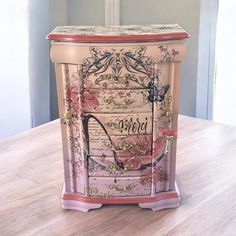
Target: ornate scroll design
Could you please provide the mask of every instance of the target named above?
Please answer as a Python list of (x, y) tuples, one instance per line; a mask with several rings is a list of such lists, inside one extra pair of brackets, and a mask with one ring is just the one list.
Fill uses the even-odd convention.
[(112, 49), (110, 51), (104, 50), (98, 47), (90, 47), (90, 52), (92, 56), (87, 58), (83, 60), (82, 65), (82, 74), (83, 78), (87, 78), (90, 74), (100, 74), (106, 71), (109, 67), (112, 69), (112, 73), (117, 80), (121, 74), (122, 68), (125, 67), (129, 72), (134, 73), (138, 72), (150, 76), (151, 71), (151, 67), (154, 63), (153, 59), (149, 57), (145, 56), (146, 50), (147, 49), (144, 45), (131, 50), (126, 51), (123, 49), (118, 50)]

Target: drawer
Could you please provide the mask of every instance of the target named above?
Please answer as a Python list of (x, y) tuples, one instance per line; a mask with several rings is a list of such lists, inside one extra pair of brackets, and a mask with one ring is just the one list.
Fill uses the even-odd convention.
[(141, 176), (144, 172), (144, 168), (140, 168), (143, 167), (141, 166), (147, 164), (151, 164), (152, 160), (152, 156), (147, 156), (128, 158), (118, 158), (123, 164), (124, 162), (124, 169), (117, 167), (114, 157), (107, 157), (101, 156), (103, 157), (97, 157), (91, 156), (88, 161), (89, 167), (89, 176), (118, 176), (116, 177), (123, 176)]
[(121, 90), (120, 89), (112, 90), (113, 89), (107, 90), (88, 89), (83, 92), (82, 98), (83, 96), (82, 103), (83, 109), (85, 112), (94, 113), (124, 113), (148, 112), (152, 112), (153, 105), (148, 99), (151, 93), (150, 89), (137, 89), (129, 90), (125, 89)]
[(144, 185), (142, 180), (140, 177), (120, 178), (98, 177), (89, 177), (89, 187), (88, 191), (90, 196), (99, 197), (115, 197), (136, 196), (141, 196), (150, 195), (151, 193), (151, 185), (149, 184)]
[(89, 152), (91, 156), (114, 156), (114, 155), (122, 157), (143, 156), (152, 154), (152, 135), (140, 135), (118, 136), (112, 136), (108, 137), (108, 136), (89, 135)]
[(152, 113), (135, 113), (131, 114), (85, 114), (83, 118), (84, 122), (85, 131), (88, 132), (89, 136), (93, 135), (102, 136), (110, 136), (115, 135), (113, 136), (119, 135), (123, 136), (132, 135), (143, 135), (152, 134)]
[(143, 89), (148, 88), (148, 84), (152, 81), (151, 77), (146, 75), (143, 73), (138, 73), (138, 71), (135, 72), (137, 73), (123, 73), (118, 77), (114, 76), (114, 74), (108, 72), (108, 73), (97, 75), (91, 74), (88, 79), (87, 77), (83, 82), (84, 84), (84, 88), (89, 89)]

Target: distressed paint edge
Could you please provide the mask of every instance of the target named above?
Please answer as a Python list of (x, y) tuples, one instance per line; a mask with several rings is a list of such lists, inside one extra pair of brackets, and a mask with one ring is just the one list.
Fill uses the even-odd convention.
[(91, 36), (83, 35), (79, 35), (53, 34), (53, 33), (47, 36), (47, 39), (50, 40), (60, 41), (73, 42), (89, 43), (93, 42), (100, 43), (108, 43), (133, 42), (154, 42), (158, 41), (177, 40), (181, 40), (189, 38), (189, 34), (182, 32), (178, 33), (165, 33), (161, 34), (143, 35), (128, 35), (108, 36), (103, 36), (97, 35)]

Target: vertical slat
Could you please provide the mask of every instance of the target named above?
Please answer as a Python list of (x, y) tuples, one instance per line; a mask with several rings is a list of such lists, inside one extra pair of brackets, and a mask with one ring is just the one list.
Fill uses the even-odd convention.
[[(61, 124), (62, 135), (63, 145), (64, 163), (65, 175), (65, 187), (66, 191), (80, 193), (84, 194), (84, 193), (87, 188), (88, 177), (87, 174), (87, 170), (85, 167), (87, 162), (87, 158), (84, 134), (82, 121), (81, 112), (78, 114), (78, 118), (76, 126), (79, 127), (79, 144), (80, 148), (79, 152), (72, 151), (72, 142), (70, 137), (77, 138), (73, 130), (76, 127), (69, 126), (64, 124), (64, 118), (66, 113), (71, 110), (70, 103), (67, 109), (64, 102), (67, 98), (65, 89), (70, 87), (75, 79), (71, 78), (73, 73), (76, 73), (77, 79), (80, 83), (78, 87), (78, 95), (79, 107), (82, 108), (81, 101), (82, 97), (82, 90), (83, 88), (82, 79), (78, 77), (78, 66), (74, 64), (57, 64), (56, 67), (57, 84), (58, 94), (59, 112), (62, 123)], [(79, 165), (81, 171), (79, 176), (75, 170), (78, 166), (75, 165)]]
[[(153, 71), (157, 71), (157, 67), (161, 67), (162, 75), (163, 76), (159, 78), (163, 84), (169, 84), (170, 87), (167, 95), (165, 96), (171, 97), (171, 101), (168, 107), (166, 107), (169, 112), (174, 114), (170, 119), (170, 123), (168, 127), (165, 127), (171, 130), (177, 130), (178, 107), (179, 93), (179, 67), (176, 66), (176, 62), (169, 62), (171, 63), (161, 64), (156, 65)], [(174, 189), (175, 177), (176, 144), (176, 140), (167, 140), (167, 152), (161, 162), (160, 162), (163, 169), (169, 176), (168, 180), (163, 183), (164, 184), (163, 189), (158, 189), (154, 179), (155, 178), (154, 169), (152, 171), (152, 195), (159, 191), (169, 191), (170, 189)], [(157, 133), (159, 125), (158, 116), (159, 111), (160, 113), (161, 107), (161, 103), (155, 101), (153, 109), (153, 150), (155, 150), (155, 143), (158, 137)], [(154, 85), (158, 86), (158, 80), (154, 80)], [(154, 156), (153, 157), (153, 162), (152, 166), (154, 167)]]
[[(180, 76), (180, 62), (175, 62), (174, 67), (174, 75), (173, 73), (174, 84), (173, 89), (174, 87), (173, 93), (173, 97), (172, 106), (173, 116), (171, 124), (171, 129), (174, 130), (178, 130), (178, 118), (179, 100), (179, 96)], [(176, 163), (176, 152), (177, 140), (173, 140), (175, 141), (172, 141), (170, 151), (170, 166), (169, 187), (170, 190), (174, 190), (175, 188), (175, 183)]]
[[(78, 101), (80, 109), (78, 114), (77, 123), (73, 126), (75, 127), (70, 126), (70, 131), (67, 138), (68, 138), (70, 134), (70, 137), (76, 138), (75, 139), (79, 137), (79, 144), (80, 150), (78, 151), (73, 151), (70, 147), (69, 152), (71, 156), (71, 160), (73, 165), (74, 170), (73, 171), (73, 177), (72, 175), (74, 186), (74, 192), (84, 194), (85, 184), (86, 179), (84, 176), (84, 172), (86, 172), (86, 170), (84, 167), (86, 159), (85, 157), (84, 159), (84, 146), (83, 129), (82, 118), (81, 120), (82, 112), (82, 107), (81, 96), (83, 88), (83, 85), (82, 80), (79, 76), (78, 71), (78, 65), (72, 64), (68, 64), (65, 72), (67, 77), (67, 81), (69, 81), (68, 85), (71, 86), (75, 80), (79, 82), (78, 91)], [(75, 131), (79, 126), (79, 130), (78, 135)], [(72, 147), (69, 139), (69, 141), (68, 141)], [(76, 171), (78, 169), (81, 171)]]
[[(89, 191), (88, 172), (88, 146), (87, 148), (85, 133), (83, 123), (83, 114), (80, 114), (79, 125), (80, 131), (79, 129), (80, 135), (80, 141), (81, 151), (81, 155), (83, 166), (83, 174), (84, 190), (84, 194), (87, 196), (89, 196)], [(82, 112), (83, 112), (82, 98), (83, 94), (82, 89), (83, 91), (84, 87), (83, 79), (78, 73), (78, 79), (80, 83), (79, 100), (80, 107)], [(77, 70), (80, 71), (80, 67), (78, 66)]]
[(66, 111), (65, 109), (64, 102), (65, 97), (64, 90), (65, 85), (69, 82), (66, 77), (65, 74), (65, 69), (66, 65), (62, 64), (55, 64), (56, 77), (57, 89), (58, 102), (59, 110), (59, 115), (61, 122), (62, 143), (63, 147), (64, 168), (65, 187), (65, 191), (68, 192), (74, 192), (73, 173), (73, 169), (72, 162), (69, 150), (70, 150), (70, 145), (68, 142), (67, 136), (69, 131), (67, 126), (63, 124), (64, 119), (64, 115)]
[[(155, 145), (157, 138), (157, 132), (158, 114), (158, 108), (159, 110), (158, 104), (159, 103), (155, 102), (153, 104), (152, 114), (153, 112), (153, 121), (152, 123), (153, 127), (152, 132), (153, 130), (153, 139), (152, 148), (153, 152), (152, 156), (152, 172), (151, 170), (152, 176), (152, 180), (151, 195), (155, 195), (156, 193), (156, 185), (154, 168), (155, 162), (154, 149), (155, 151)], [(153, 74), (157, 69), (158, 65), (156, 64), (154, 64), (152, 70)], [(157, 80), (154, 80), (154, 85), (157, 85)], [(154, 74), (152, 76), (153, 77), (156, 75)]]
[[(169, 71), (168, 82), (170, 86), (169, 92), (169, 96), (171, 96), (171, 101), (169, 109), (171, 113), (172, 111), (173, 113), (173, 106), (175, 98), (174, 90), (175, 86), (175, 62), (170, 62), (169, 65)], [(172, 152), (172, 142), (175, 142), (167, 140), (166, 142), (169, 142), (167, 143), (168, 147), (168, 152), (165, 158), (165, 170), (169, 177), (167, 181), (165, 183), (164, 191), (169, 191), (170, 189), (170, 179), (172, 179), (171, 175), (173, 174), (171, 173), (170, 172), (170, 167), (173, 155)], [(169, 125), (169, 129), (172, 130), (173, 130), (172, 122), (172, 118), (170, 117), (171, 120)]]
[[(73, 192), (77, 192), (77, 185), (75, 175), (75, 166), (74, 166), (76, 162), (75, 158), (76, 154), (75, 153), (72, 149), (72, 143), (70, 137), (74, 137), (73, 128), (72, 126), (68, 127), (67, 125), (67, 136), (66, 138), (69, 146), (68, 151), (68, 152), (70, 159), (72, 167), (72, 174), (71, 176), (73, 185), (72, 183), (72, 186), (71, 191)], [(71, 85), (71, 77), (70, 79), (71, 67), (72, 65), (68, 64), (64, 64), (64, 81), (63, 79), (64, 85), (63, 87), (64, 91), (64, 100), (66, 97), (66, 93), (65, 89), (66, 87)], [(74, 65), (72, 66), (76, 67), (76, 65)], [(70, 107), (70, 104), (69, 105)], [(71, 110), (71, 107), (70, 108)]]

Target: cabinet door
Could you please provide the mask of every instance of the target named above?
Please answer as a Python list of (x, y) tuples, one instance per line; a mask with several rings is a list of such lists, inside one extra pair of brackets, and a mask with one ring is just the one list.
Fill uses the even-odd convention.
[(178, 106), (179, 88), (178, 90), (179, 82), (179, 63), (173, 62), (169, 62), (162, 65), (163, 74), (154, 81), (154, 85), (157, 89), (159, 96), (157, 100), (154, 104), (153, 115), (154, 118), (153, 123), (153, 189), (153, 193), (157, 193), (163, 191), (168, 191), (174, 189), (175, 179), (176, 146), (177, 130)]
[[(93, 53), (78, 66), (77, 71), (67, 70), (65, 78), (67, 82), (64, 88), (64, 95), (65, 110), (63, 122), (69, 127), (67, 131), (67, 139), (74, 150), (78, 147), (78, 151), (81, 155), (71, 153), (72, 170), (70, 175), (75, 177), (76, 182), (84, 184), (77, 188), (87, 187), (85, 176), (90, 176), (89, 178), (103, 177), (104, 181), (112, 177), (135, 177), (140, 178), (142, 184), (150, 187), (152, 194), (169, 189), (171, 180), (170, 175), (173, 171), (173, 149), (169, 147), (172, 138), (176, 136), (176, 123), (177, 115), (175, 78), (178, 71), (173, 62), (162, 61), (156, 63), (150, 55), (154, 55), (148, 47), (127, 48), (114, 50), (122, 52), (122, 56), (114, 55), (108, 52), (110, 62), (106, 65), (107, 61), (96, 61), (101, 57), (105, 60), (106, 54), (106, 47)], [(99, 54), (103, 52), (104, 58)], [(110, 47), (107, 51), (112, 52)]]
[(153, 129), (153, 103), (152, 99), (153, 89), (150, 83), (153, 79), (151, 76), (150, 64), (153, 60), (146, 54), (147, 46), (115, 44), (114, 45), (92, 46), (89, 48), (88, 57), (83, 60), (81, 64), (81, 72), (84, 87), (83, 98), (84, 122), (88, 121), (84, 126), (87, 131), (86, 138), (87, 142), (89, 165), (89, 176), (140, 176), (144, 168), (151, 165), (152, 161), (152, 145), (153, 141), (152, 137)]

